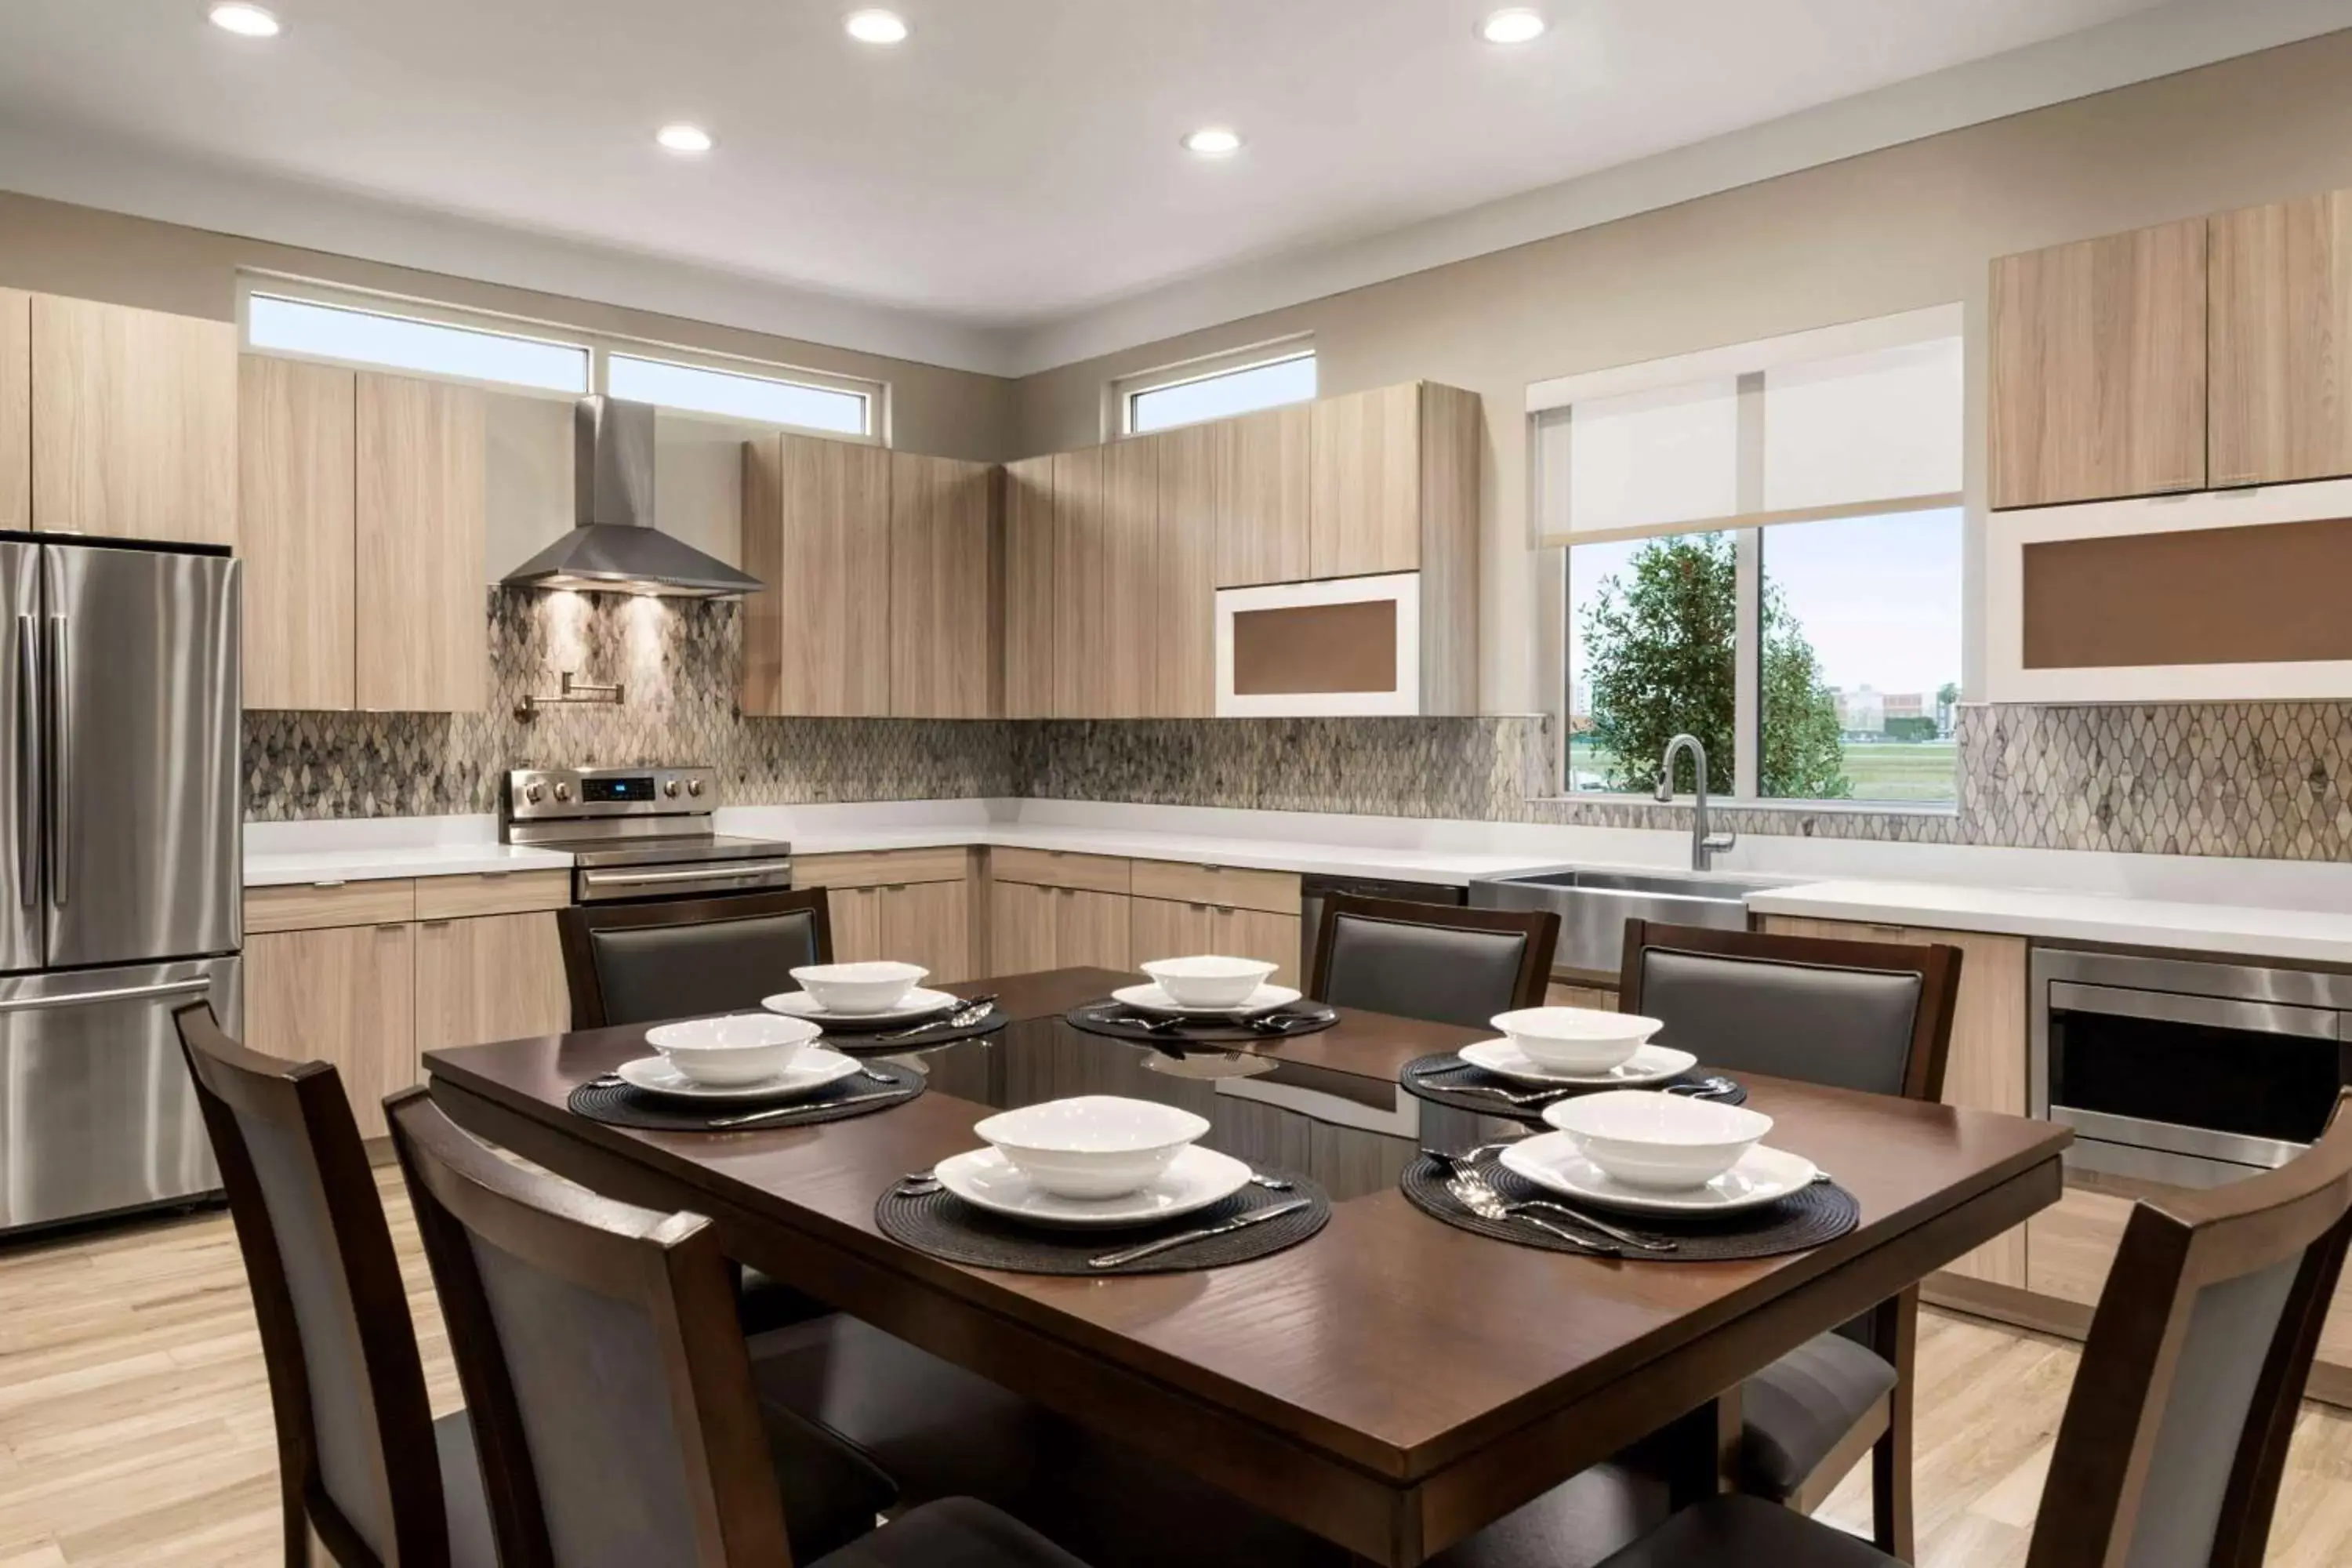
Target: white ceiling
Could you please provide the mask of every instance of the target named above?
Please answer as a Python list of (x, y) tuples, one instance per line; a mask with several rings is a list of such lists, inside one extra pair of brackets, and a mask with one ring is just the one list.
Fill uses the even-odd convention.
[[(235, 38), (205, 24), (203, 0), (7, 0), (0, 8), (0, 119), (56, 146), (79, 139), (178, 163), (279, 179), (699, 267), (991, 331), (1034, 330), (1192, 278), (1396, 229), (2154, 9), (2228, 12), (2232, 0), (1554, 0), (1551, 34), (1520, 49), (1484, 45), (1472, 26), (1496, 0), (903, 0), (915, 35), (895, 50), (855, 45), (839, 27), (854, 0), (271, 0), (287, 31), (268, 43)], [(1181, 132), (1210, 121), (1236, 125), (1249, 143), (1234, 160), (1202, 162), (1177, 146)], [(672, 119), (705, 124), (719, 141), (707, 159), (684, 162), (654, 147), (652, 130)]]

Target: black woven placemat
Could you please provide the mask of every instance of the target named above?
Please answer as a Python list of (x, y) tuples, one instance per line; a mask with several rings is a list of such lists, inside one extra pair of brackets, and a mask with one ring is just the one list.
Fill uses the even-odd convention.
[[(862, 1060), (866, 1072), (884, 1075), (897, 1091), (861, 1074), (849, 1075), (808, 1096), (787, 1101), (745, 1101), (703, 1104), (648, 1093), (605, 1078), (577, 1085), (567, 1099), (567, 1109), (588, 1119), (613, 1125), (646, 1131), (772, 1131), (845, 1120), (888, 1110), (921, 1095), (928, 1084), (924, 1074), (914, 1068), (885, 1060)], [(782, 1112), (788, 1105), (792, 1110), (739, 1128), (712, 1126), (714, 1121), (772, 1110)]]
[[(1737, 1215), (1697, 1218), (1633, 1214), (1594, 1208), (1607, 1221), (1627, 1231), (1675, 1240), (1677, 1247), (1669, 1253), (1623, 1248), (1624, 1259), (1653, 1262), (1702, 1262), (1760, 1258), (1807, 1249), (1840, 1237), (1858, 1224), (1860, 1205), (1852, 1194), (1832, 1182), (1817, 1182), (1765, 1207)], [(1399, 1180), (1402, 1192), (1416, 1207), (1448, 1225), (1497, 1240), (1573, 1255), (1580, 1251), (1532, 1224), (1485, 1219), (1469, 1212), (1445, 1188), (1452, 1169), (1443, 1161), (1424, 1152), (1408, 1165)], [(1489, 1155), (1476, 1168), (1506, 1202), (1560, 1198), (1559, 1194), (1517, 1175)], [(1577, 1233), (1580, 1227), (1554, 1213), (1542, 1216)]]
[(921, 1051), (999, 1032), (1008, 1026), (1011, 1017), (1000, 1008), (993, 1007), (978, 1021), (968, 1026), (950, 1026), (944, 1021), (914, 1030), (893, 1029), (872, 1032), (842, 1032), (828, 1028), (823, 1036), (826, 1047), (865, 1058), (865, 1053), (903, 1054)]
[[(877, 1202), (875, 1221), (883, 1234), (916, 1250), (949, 1261), (1001, 1270), (1038, 1274), (1096, 1277), (1192, 1271), (1228, 1266), (1272, 1255), (1313, 1237), (1328, 1220), (1331, 1204), (1324, 1188), (1304, 1177), (1269, 1171), (1262, 1174), (1289, 1183), (1289, 1190), (1271, 1190), (1253, 1183), (1213, 1205), (1169, 1220), (1129, 1228), (1075, 1230), (1030, 1226), (988, 1213), (942, 1190), (910, 1194), (895, 1186)], [(1310, 1205), (1291, 1215), (1158, 1253), (1129, 1264), (1100, 1269), (1088, 1266), (1094, 1257), (1302, 1199)]]
[(1276, 1010), (1262, 1026), (1226, 1017), (1197, 1019), (1175, 1018), (1150, 1026), (1128, 1020), (1140, 1016), (1124, 1005), (1111, 999), (1081, 1005), (1065, 1015), (1066, 1022), (1081, 1031), (1139, 1044), (1224, 1044), (1273, 1040), (1326, 1030), (1337, 1023), (1337, 1013), (1321, 1004), (1302, 1001)]
[[(1563, 1100), (1624, 1087), (1663, 1089), (1675, 1084), (1695, 1084), (1716, 1075), (1700, 1067), (1659, 1083), (1641, 1085), (1550, 1086), (1523, 1082), (1465, 1063), (1455, 1053), (1433, 1053), (1408, 1062), (1400, 1073), (1400, 1086), (1414, 1097), (1443, 1106), (1479, 1114), (1540, 1124), (1545, 1105)], [(1482, 1086), (1515, 1093), (1543, 1093), (1551, 1098), (1528, 1105), (1515, 1105), (1498, 1094), (1461, 1092), (1471, 1086)], [(1731, 1093), (1707, 1097), (1713, 1103), (1738, 1105), (1748, 1100), (1745, 1087), (1736, 1085)]]

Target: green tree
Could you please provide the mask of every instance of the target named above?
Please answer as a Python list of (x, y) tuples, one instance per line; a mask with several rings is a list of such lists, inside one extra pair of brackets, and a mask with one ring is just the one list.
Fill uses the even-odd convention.
[[(1727, 784), (1734, 753), (1737, 601), (1735, 550), (1728, 535), (1684, 535), (1652, 542), (1632, 559), (1629, 580), (1608, 579), (1582, 618), (1581, 639), (1589, 659), (1593, 742), (1615, 759), (1608, 778), (1612, 787), (1653, 790), (1665, 743), (1677, 732), (1690, 731), (1706, 746), (1714, 784)], [(1763, 595), (1761, 689), (1764, 722), (1761, 784), (1768, 796), (1843, 799), (1853, 789), (1843, 772), (1835, 709), (1811, 647), (1774, 585), (1767, 582)]]

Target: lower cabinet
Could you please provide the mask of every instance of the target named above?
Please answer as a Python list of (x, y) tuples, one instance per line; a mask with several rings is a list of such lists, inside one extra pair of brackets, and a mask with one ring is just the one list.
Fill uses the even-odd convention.
[(552, 913), (517, 913), (482, 917), (421, 921), (416, 928), (415, 967), (415, 1026), (417, 1052), (558, 1032), (569, 1026), (569, 997), (556, 921)]
[(245, 950), (246, 1045), (264, 1054), (291, 1060), (323, 1059), (337, 1067), (362, 1137), (382, 1138), (388, 1131), (380, 1103), (385, 1095), (417, 1081), (419, 1054), (414, 1019), (415, 941), (414, 926), (404, 923), (262, 933), (248, 937)]
[(1211, 953), (1276, 963), (1274, 983), (1297, 986), (1301, 932), (1299, 917), (1256, 910), (1138, 897), (1131, 900), (1129, 929), (1131, 958), (1139, 963), (1160, 958)]
[(1612, 988), (1589, 986), (1555, 981), (1548, 984), (1545, 1001), (1547, 1005), (1570, 1007), (1610, 1012), (1620, 1011), (1618, 992)]
[(992, 884), (990, 900), (991, 973), (998, 976), (1034, 973), (1055, 968), (1054, 931), (1057, 889), (1001, 880)]
[(992, 971), (1000, 975), (1069, 967), (1129, 968), (1131, 951), (1129, 930), (1129, 898), (1124, 894), (999, 880), (992, 886), (990, 912)]
[(966, 882), (953, 881), (859, 888), (828, 888), (828, 912), (835, 961), (844, 963), (887, 959), (920, 964), (929, 971), (928, 983), (950, 984), (971, 978), (970, 896)]

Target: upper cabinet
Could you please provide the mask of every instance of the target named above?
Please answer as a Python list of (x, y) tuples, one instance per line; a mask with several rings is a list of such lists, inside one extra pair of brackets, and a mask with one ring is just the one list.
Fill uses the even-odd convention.
[(31, 442), (30, 370), (31, 295), (0, 288), (0, 529), (26, 530), (31, 526)]
[[(29, 301), (30, 519), (36, 529), (181, 542), (234, 544), (236, 538), (238, 354), (233, 324), (38, 294)], [(0, 430), (7, 426), (5, 381), (0, 379)], [(6, 468), (0, 465), (0, 503), (7, 493)], [(0, 328), (0, 352), (9, 333)]]
[(2352, 347), (2352, 191), (2223, 214), (2210, 220), (2210, 475), (2215, 488), (2352, 476), (2352, 385), (2346, 381)]
[(1056, 540), (1054, 490), (1055, 457), (1045, 456), (1009, 464), (1004, 470), (1002, 614), (1003, 715), (1010, 718), (1044, 718), (1055, 713)]
[(1313, 405), (1293, 405), (1197, 427), (1214, 434), (1215, 514), (1214, 587), (1231, 587), (1295, 581), (1309, 577), (1310, 440)]
[(346, 368), (247, 354), (239, 365), (240, 537), (244, 561), (244, 703), (249, 709), (350, 710), (356, 706), (356, 374)]
[(746, 442), (744, 450), (742, 568), (767, 586), (747, 598), (742, 618), (745, 650), (743, 709), (762, 716), (885, 716), (890, 711), (891, 454), (877, 447), (785, 434)]
[(999, 620), (993, 572), (994, 471), (986, 464), (906, 453), (889, 455), (888, 710), (893, 716), (960, 719), (988, 718), (1002, 710), (1002, 677), (995, 639)]
[(357, 700), (361, 709), (435, 711), (479, 710), (487, 705), (488, 593), (486, 584), (487, 396), (478, 387), (362, 373), (356, 383), (356, 586)]
[(2201, 217), (2000, 258), (1991, 267), (1990, 488), (1992, 507), (2015, 508), (2196, 489), (2206, 484), (2207, 360), (2206, 223)]

